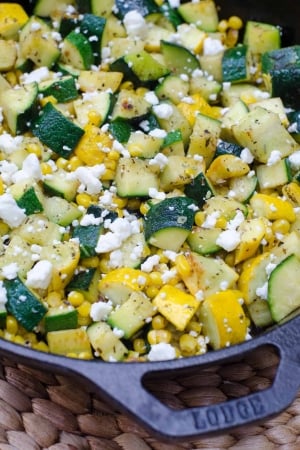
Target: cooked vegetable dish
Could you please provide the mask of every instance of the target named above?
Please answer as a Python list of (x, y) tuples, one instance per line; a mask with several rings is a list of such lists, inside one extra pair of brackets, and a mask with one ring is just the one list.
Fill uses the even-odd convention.
[(237, 15), (222, 19), (217, 4), (211, 0), (183, 2), (179, 0), (77, 0), (36, 0), (30, 12), (18, 3), (0, 3), (0, 338), (42, 351), (83, 359), (99, 358), (105, 361), (155, 361), (198, 355), (242, 342), (261, 330), (284, 319), (300, 307), (300, 82), (300, 45), (282, 46), (281, 31), (275, 24), (241, 20)]

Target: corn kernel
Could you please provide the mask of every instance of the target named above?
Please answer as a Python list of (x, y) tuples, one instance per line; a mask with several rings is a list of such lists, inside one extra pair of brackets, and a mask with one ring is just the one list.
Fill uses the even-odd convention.
[(272, 224), (272, 230), (274, 234), (278, 233), (282, 234), (286, 234), (289, 232), (290, 228), (290, 223), (288, 220), (284, 219), (276, 219)]
[(62, 294), (58, 291), (53, 291), (49, 293), (46, 299), (47, 304), (52, 307), (56, 307), (61, 305), (62, 301)]
[(115, 150), (110, 150), (107, 155), (107, 159), (108, 158), (111, 160), (118, 161), (120, 158), (120, 153)]
[(149, 274), (150, 280), (151, 285), (155, 285), (155, 286), (159, 287), (161, 286), (163, 282), (162, 281), (162, 275), (161, 273), (157, 271), (154, 271)]
[(101, 174), (101, 180), (104, 181), (109, 181), (114, 179), (115, 175), (115, 171), (110, 169), (106, 169), (106, 170), (102, 176)]
[(88, 114), (88, 119), (89, 123), (93, 125), (98, 126), (101, 120), (101, 116), (97, 111), (93, 110), (90, 110)]
[(234, 47), (236, 44), (238, 40), (238, 30), (231, 28), (230, 28), (227, 33), (226, 38), (226, 45), (229, 47)]
[(6, 235), (9, 231), (9, 226), (5, 223), (1, 221), (0, 222), (0, 236), (2, 236)]
[(80, 206), (84, 206), (82, 207), (88, 208), (93, 202), (93, 201), (90, 195), (86, 193), (81, 193), (76, 195), (76, 203)]
[(67, 299), (72, 306), (77, 307), (81, 306), (85, 300), (84, 296), (81, 292), (75, 291), (71, 291), (68, 295)]
[(72, 358), (78, 358), (78, 355), (74, 352), (68, 352), (66, 355), (67, 357)]
[(82, 166), (82, 162), (77, 156), (73, 156), (69, 159), (69, 163), (67, 165), (67, 169), (70, 171), (75, 171), (78, 167)]
[(58, 101), (55, 97), (51, 95), (52, 96), (47, 96), (40, 99), (40, 104), (42, 107), (46, 105), (48, 103), (50, 103), (54, 105), (58, 103)]
[(14, 343), (22, 345), (26, 344), (25, 343), (25, 342), (24, 338), (20, 335), (16, 335), (13, 340), (14, 342)]
[(197, 211), (195, 215), (195, 216), (194, 220), (196, 225), (199, 226), (200, 226), (204, 223), (205, 219), (205, 213), (202, 211)]
[(130, 210), (137, 210), (135, 211), (139, 210), (141, 204), (141, 200), (139, 199), (134, 198), (130, 198), (129, 200), (128, 198), (127, 208)]
[(78, 326), (81, 327), (85, 327), (90, 325), (92, 321), (92, 320), (89, 316), (85, 317), (79, 315), (78, 318)]
[(194, 337), (189, 334), (185, 333), (186, 334), (181, 335), (179, 341), (179, 345), (181, 352), (182, 350), (183, 355), (192, 355), (196, 353), (197, 349), (197, 341)]
[(104, 162), (103, 162), (107, 170), (111, 170), (114, 171), (116, 170), (117, 162), (117, 161), (112, 159), (106, 158), (105, 158)]
[(106, 256), (102, 257), (99, 263), (99, 268), (100, 272), (104, 273), (108, 273), (111, 270), (109, 264), (109, 260)]
[(145, 293), (146, 291), (146, 295), (150, 298), (154, 298), (157, 295), (159, 291), (158, 287), (154, 286), (149, 286), (148, 288), (147, 286)]
[(10, 333), (6, 330), (4, 330), (4, 334), (3, 336), (5, 340), (10, 341), (14, 341), (14, 335)]
[(146, 353), (147, 349), (146, 344), (144, 339), (140, 338), (135, 338), (133, 342), (133, 347), (134, 351), (139, 352), (137, 353), (142, 354)]
[(80, 316), (84, 318), (85, 318), (89, 317), (90, 313), (91, 305), (89, 302), (84, 300), (77, 308), (77, 310)]
[(201, 323), (194, 320), (191, 320), (187, 325), (186, 330), (188, 331), (192, 331), (198, 334), (201, 332), (202, 327)]
[(220, 21), (218, 25), (218, 28), (217, 28), (219, 32), (225, 32), (228, 28), (228, 21), (224, 19)]
[(230, 16), (228, 20), (228, 27), (234, 29), (234, 30), (238, 30), (242, 28), (243, 24), (243, 22), (241, 18), (237, 16)]
[(153, 330), (155, 329), (148, 331), (147, 337), (149, 344), (152, 345), (160, 343), (170, 343), (171, 341), (172, 335), (170, 331), (165, 329)]
[(182, 254), (176, 257), (175, 264), (176, 269), (180, 276), (187, 277), (191, 272), (191, 268), (189, 263), (186, 257)]
[(18, 84), (18, 80), (15, 72), (11, 71), (9, 72), (7, 72), (5, 77), (8, 82), (13, 86), (16, 86), (14, 85)]
[(156, 330), (165, 329), (168, 323), (166, 318), (160, 314), (158, 314), (154, 316), (152, 320), (152, 328)]
[(92, 357), (91, 353), (87, 351), (82, 351), (84, 352), (80, 352), (78, 355), (78, 357), (79, 359), (88, 360), (92, 359)]
[(45, 162), (42, 162), (40, 165), (41, 171), (43, 175), (53, 174), (52, 173), (53, 171), (51, 165)]
[(26, 149), (28, 152), (29, 153), (34, 154), (38, 157), (41, 157), (42, 153), (42, 151), (41, 147), (37, 143), (31, 142), (26, 148)]
[(32, 347), (36, 350), (38, 350), (44, 352), (49, 352), (49, 350), (48, 346), (45, 342), (41, 341), (39, 342)]
[(146, 215), (150, 208), (148, 204), (146, 203), (141, 203), (140, 208), (140, 210), (139, 210), (142, 215)]
[(235, 263), (235, 257), (234, 253), (229, 253), (225, 256), (225, 260), (226, 264), (227, 264), (231, 267), (233, 267)]
[(128, 199), (127, 198), (115, 197), (114, 197), (112, 201), (113, 204), (117, 206), (117, 207), (121, 209), (125, 208), (128, 202)]
[(125, 81), (121, 84), (120, 88), (121, 90), (125, 89), (123, 90), (133, 90), (134, 86), (132, 82), (130, 81)]
[(217, 218), (216, 222), (215, 227), (223, 229), (225, 229), (227, 225), (227, 219), (223, 216), (221, 216)]
[(69, 161), (67, 159), (60, 157), (56, 160), (56, 164), (57, 168), (62, 169), (67, 169), (67, 167), (69, 163)]
[(81, 263), (84, 267), (91, 268), (97, 268), (99, 264), (99, 260), (98, 256), (94, 256), (94, 257), (85, 258), (81, 259)]
[(164, 252), (165, 251), (160, 249), (156, 251), (156, 253), (159, 257), (160, 258), (159, 261), (161, 264), (167, 264), (169, 261), (169, 259)]
[(18, 330), (18, 323), (15, 317), (8, 315), (6, 318), (6, 329), (10, 334), (15, 335), (17, 334)]
[(37, 337), (35, 333), (33, 332), (26, 332), (24, 336), (26, 342), (31, 343), (29, 344), (33, 345), (37, 343)]

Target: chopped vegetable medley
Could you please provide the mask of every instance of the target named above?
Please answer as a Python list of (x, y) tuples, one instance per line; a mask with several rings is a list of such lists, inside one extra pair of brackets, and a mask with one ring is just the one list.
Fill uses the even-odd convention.
[(0, 337), (42, 351), (77, 358), (110, 361), (156, 361), (197, 355), (246, 341), (256, 332), (284, 319), (300, 305), (300, 45), (281, 46), (281, 30), (274, 24), (242, 20), (234, 15), (224, 19), (215, 1), (114, 0), (106, 1), (36, 0), (30, 12), (17, 3), (0, 3)]

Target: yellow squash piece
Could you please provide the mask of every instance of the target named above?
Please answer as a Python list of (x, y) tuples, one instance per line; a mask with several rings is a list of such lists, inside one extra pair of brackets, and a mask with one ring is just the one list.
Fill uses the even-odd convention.
[(28, 16), (23, 8), (20, 4), (14, 3), (0, 3), (0, 38), (4, 38), (8, 39), (15, 38), (19, 30), (28, 20)]
[(235, 265), (253, 256), (256, 252), (260, 245), (263, 238), (265, 234), (265, 221), (261, 218), (255, 218), (248, 220), (244, 221), (239, 228), (239, 231), (241, 234), (240, 244), (238, 246), (235, 251)]
[(113, 270), (104, 276), (99, 282), (98, 287), (100, 294), (106, 297), (110, 300), (116, 305), (124, 303), (129, 297), (132, 292), (140, 291), (144, 289), (147, 283), (149, 283), (149, 275), (141, 270), (130, 268), (123, 267)]
[(177, 107), (190, 124), (190, 125), (195, 126), (196, 117), (197, 113), (201, 112), (203, 114), (213, 118), (217, 118), (218, 117), (215, 109), (209, 105), (209, 104), (200, 94), (196, 93), (189, 97), (190, 101), (186, 102), (183, 101), (178, 104)]
[(80, 254), (79, 243), (74, 240), (72, 241), (67, 241), (57, 242), (43, 247), (41, 253), (41, 259), (47, 260), (51, 262), (53, 266), (52, 279), (49, 286), (49, 290), (59, 290), (64, 288), (69, 282), (73, 276), (78, 264), (80, 258)]
[(244, 299), (247, 305), (251, 303), (258, 297), (257, 293), (257, 289), (262, 288), (267, 281), (267, 275), (266, 268), (271, 261), (271, 256), (269, 252), (265, 252), (245, 262), (238, 281), (238, 287), (242, 293)]
[(102, 131), (96, 126), (92, 124), (88, 124), (85, 128), (85, 133), (80, 140), (75, 150), (75, 155), (84, 163), (89, 166), (93, 166), (97, 164), (101, 164), (107, 154), (107, 151), (112, 148), (112, 140), (109, 135)]
[(206, 173), (207, 177), (215, 184), (219, 184), (231, 178), (238, 177), (245, 175), (250, 171), (249, 165), (238, 157), (234, 155), (227, 154), (225, 155), (221, 155), (214, 159), (210, 165)]
[(164, 317), (175, 326), (178, 330), (182, 331), (184, 330), (199, 306), (199, 302), (193, 295), (189, 294), (174, 286), (170, 285), (164, 285), (161, 289), (157, 295), (153, 300), (153, 304)]
[(264, 217), (272, 221), (279, 219), (286, 219), (291, 223), (295, 221), (296, 217), (294, 209), (292, 204), (288, 201), (280, 198), (265, 194), (255, 193), (250, 200), (250, 204), (253, 209), (255, 214), (260, 217)]
[(245, 340), (247, 332), (248, 321), (241, 305), (243, 297), (242, 293), (237, 290), (224, 290), (226, 291), (219, 292), (207, 297), (200, 307), (200, 313), (199, 318), (203, 325), (203, 332), (209, 339), (209, 343), (212, 347), (215, 350), (235, 344), (239, 343)]

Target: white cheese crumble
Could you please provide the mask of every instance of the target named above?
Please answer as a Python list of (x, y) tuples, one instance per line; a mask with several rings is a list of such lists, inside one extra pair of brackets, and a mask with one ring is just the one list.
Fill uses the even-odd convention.
[(19, 268), (18, 264), (14, 262), (12, 263), (5, 265), (7, 266), (2, 267), (2, 273), (3, 277), (10, 280), (16, 278), (18, 274)]
[(282, 156), (280, 151), (278, 150), (273, 150), (270, 155), (267, 162), (267, 165), (270, 166), (280, 161)]
[(53, 267), (51, 263), (47, 260), (41, 260), (36, 263), (32, 269), (28, 271), (27, 276), (26, 285), (33, 288), (42, 289), (46, 289), (49, 285), (52, 278), (52, 273)]
[(19, 147), (23, 140), (23, 136), (18, 136), (14, 137), (12, 136), (8, 133), (4, 133), (0, 135), (0, 150), (8, 154), (10, 154), (16, 151)]
[(157, 105), (159, 102), (159, 100), (155, 93), (152, 91), (147, 91), (144, 97), (146, 101), (152, 105)]
[(151, 345), (151, 349), (148, 355), (148, 360), (151, 361), (157, 361), (170, 360), (175, 359), (176, 355), (176, 351), (174, 347), (170, 344), (161, 342), (161, 343)]
[(116, 218), (112, 223), (110, 222), (104, 225), (111, 231), (104, 234), (100, 235), (95, 251), (98, 253), (105, 253), (114, 250), (118, 249), (121, 245), (127, 238), (133, 234), (140, 232), (140, 222), (137, 220), (130, 220), (130, 218)]
[(291, 166), (294, 170), (298, 170), (300, 167), (300, 150), (291, 154), (288, 158), (289, 162), (290, 162)]
[(256, 295), (262, 299), (265, 300), (267, 300), (268, 296), (268, 283), (267, 281), (264, 285), (256, 289)]
[(229, 252), (233, 251), (239, 244), (240, 242), (240, 233), (237, 231), (233, 229), (229, 229), (220, 233), (220, 234), (216, 240), (216, 244), (218, 245), (224, 249)]
[(78, 189), (78, 192), (83, 193), (81, 192), (86, 192), (91, 195), (100, 193), (102, 188), (102, 184), (99, 177), (105, 173), (106, 169), (104, 164), (99, 164), (91, 167), (83, 166), (78, 167), (75, 171), (66, 175), (73, 179), (77, 179), (81, 184)]
[(107, 302), (101, 301), (94, 303), (91, 306), (90, 312), (90, 316), (94, 322), (100, 321), (102, 320), (106, 320), (113, 308), (111, 300)]
[(0, 196), (0, 218), (8, 225), (12, 228), (19, 227), (17, 226), (21, 225), (26, 218), (27, 217), (23, 209), (20, 208), (11, 194), (7, 193)]
[(165, 130), (158, 128), (156, 128), (152, 130), (149, 133), (150, 136), (157, 138), (162, 138), (162, 139), (166, 137), (167, 136), (167, 132)]
[(165, 192), (161, 191), (158, 191), (156, 188), (150, 187), (148, 191), (148, 193), (149, 197), (154, 199), (163, 200), (167, 197), (166, 196)]
[(224, 46), (223, 45), (219, 39), (214, 39), (211, 37), (207, 37), (204, 39), (203, 46), (203, 55), (215, 55), (219, 53), (224, 50)]
[(152, 272), (153, 268), (157, 265), (159, 264), (160, 258), (158, 255), (153, 255), (149, 257), (141, 264), (141, 270), (147, 273), (148, 273)]
[(40, 67), (28, 73), (24, 73), (20, 78), (21, 82), (24, 84), (29, 84), (35, 82), (40, 83), (41, 81), (49, 79), (50, 73), (48, 67)]
[(7, 292), (4, 286), (3, 287), (3, 282), (4, 281), (0, 280), (0, 309), (2, 309), (5, 305), (7, 301)]
[(164, 168), (168, 163), (168, 157), (162, 153), (159, 153), (155, 155), (155, 157), (149, 160), (149, 165), (151, 166), (155, 165), (159, 166), (160, 170), (163, 170)]
[(251, 152), (246, 146), (241, 152), (240, 156), (241, 160), (248, 164), (251, 164), (253, 162), (254, 158), (254, 157)]
[(160, 103), (162, 104), (154, 105), (153, 107), (153, 111), (155, 115), (159, 118), (164, 119), (168, 119), (172, 116), (173, 112), (173, 110), (172, 106), (166, 103)]
[(129, 37), (137, 38), (141, 38), (145, 37), (147, 29), (147, 25), (145, 20), (143, 16), (136, 10), (132, 10), (125, 14), (123, 21), (126, 31)]
[(22, 165), (22, 169), (16, 172), (12, 175), (12, 180), (14, 183), (28, 179), (33, 179), (37, 181), (42, 179), (42, 174), (40, 166), (40, 162), (37, 156), (33, 153), (30, 153), (24, 160)]

